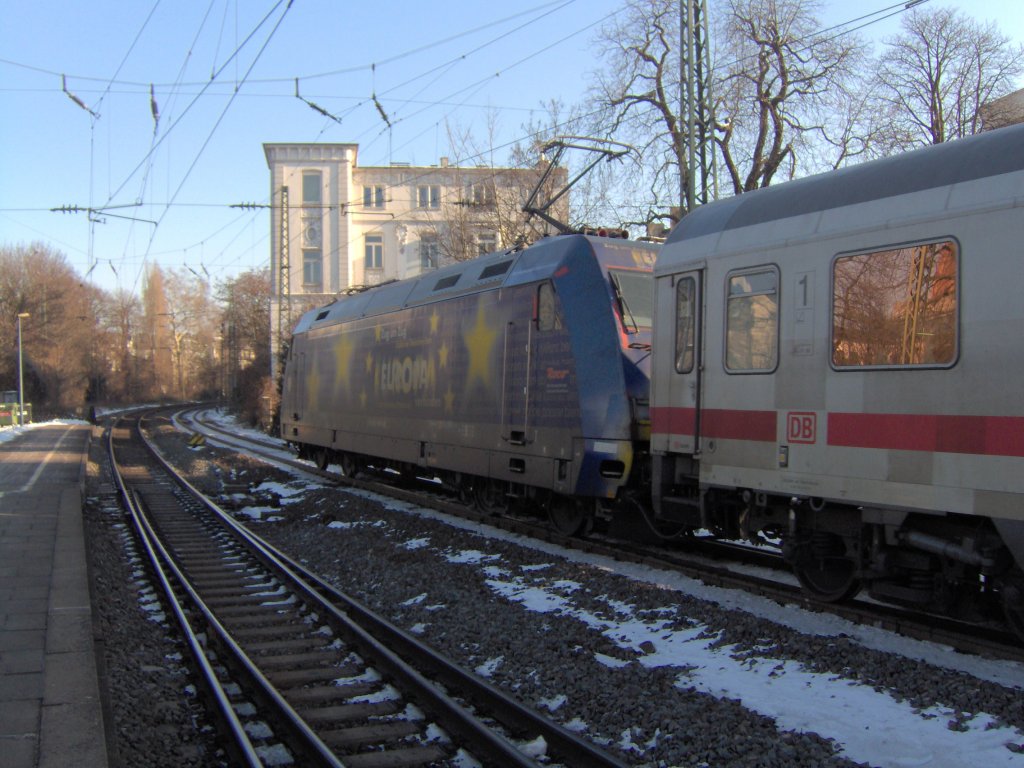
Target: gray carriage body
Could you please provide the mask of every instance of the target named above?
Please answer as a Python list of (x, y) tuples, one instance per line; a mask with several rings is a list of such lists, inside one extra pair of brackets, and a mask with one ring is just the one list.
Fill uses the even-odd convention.
[[(864, 520), (903, 520), (907, 512), (990, 517), (1020, 563), (1024, 564), (1024, 157), (1024, 126), (1018, 126), (745, 194), (695, 210), (673, 231), (656, 264), (655, 332), (652, 383), (652, 446), (657, 481), (665, 493), (686, 472), (698, 477), (701, 489), (726, 488), (861, 507)], [(695, 308), (690, 326), (680, 318)]]

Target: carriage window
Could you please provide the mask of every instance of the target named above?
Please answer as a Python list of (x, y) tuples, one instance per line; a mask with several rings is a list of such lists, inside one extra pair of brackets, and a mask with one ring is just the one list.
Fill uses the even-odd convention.
[(677, 373), (688, 373), (693, 370), (695, 327), (695, 282), (693, 278), (684, 278), (677, 283), (676, 312), (676, 346), (675, 365)]
[(539, 331), (547, 331), (559, 329), (563, 326), (557, 312), (554, 290), (550, 283), (543, 283), (538, 287), (537, 308), (537, 325)]
[(843, 368), (937, 366), (952, 365), (957, 355), (957, 285), (958, 281), (957, 246), (953, 241), (941, 241), (836, 258), (833, 269), (832, 336), (832, 363)]
[(777, 363), (778, 337), (778, 274), (774, 267), (730, 276), (728, 281), (726, 351), (726, 369), (731, 372), (759, 372), (773, 370)]

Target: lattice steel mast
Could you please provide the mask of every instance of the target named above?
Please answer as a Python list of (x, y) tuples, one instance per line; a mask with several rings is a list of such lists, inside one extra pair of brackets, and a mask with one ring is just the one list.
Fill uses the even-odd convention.
[(680, 206), (682, 211), (688, 211), (717, 197), (717, 171), (714, 147), (714, 120), (711, 84), (710, 43), (708, 28), (707, 0), (680, 0), (680, 120), (685, 120), (687, 159), (686, 168), (680, 167)]

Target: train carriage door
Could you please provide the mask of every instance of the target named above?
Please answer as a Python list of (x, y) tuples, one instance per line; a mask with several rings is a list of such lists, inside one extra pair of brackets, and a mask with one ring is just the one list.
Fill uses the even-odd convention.
[(669, 452), (695, 454), (699, 447), (702, 362), (701, 358), (702, 340), (702, 271), (696, 270), (676, 275), (674, 281), (661, 281), (672, 295), (662, 297), (671, 308), (673, 321), (664, 331), (659, 343), (671, 350), (658, 375), (662, 377), (658, 384), (667, 385), (667, 396), (659, 399), (661, 425), (655, 425), (658, 432), (667, 432)]
[(307, 398), (306, 387), (307, 378), (306, 363), (306, 356), (305, 352), (297, 352), (297, 359), (291, 369), (293, 373), (292, 389), (293, 395), (293, 406), (296, 414), (295, 419), (306, 417), (305, 408)]
[(530, 371), (531, 363), (532, 323), (518, 319), (509, 321), (505, 324), (504, 335), (502, 397), (502, 437), (505, 442), (514, 445), (524, 445), (527, 441), (527, 433), (530, 420)]

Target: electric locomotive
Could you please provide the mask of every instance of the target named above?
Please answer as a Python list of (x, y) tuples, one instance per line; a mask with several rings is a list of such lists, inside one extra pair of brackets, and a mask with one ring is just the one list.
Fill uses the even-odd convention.
[(636, 483), (649, 438), (648, 405), (652, 302), (652, 270), (657, 247), (648, 243), (581, 235), (563, 235), (543, 240), (524, 250), (497, 253), (343, 297), (302, 317), (294, 330), (284, 377), (281, 412), (282, 437), (322, 467), (335, 462), (349, 475), (367, 467), (437, 478), (489, 512), (500, 512), (517, 498), (548, 511), (556, 527), (570, 534), (582, 531), (599, 515), (607, 516), (619, 493)]
[(760, 190), (703, 206), (687, 215), (669, 237), (657, 261), (651, 410), (653, 501), (657, 517), (734, 536), (778, 535), (803, 587), (820, 598), (839, 601), (865, 586), (880, 600), (973, 618), (987, 606), (1001, 607), (1015, 632), (1024, 638), (1024, 289), (1024, 126), (1016, 126)]

